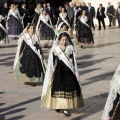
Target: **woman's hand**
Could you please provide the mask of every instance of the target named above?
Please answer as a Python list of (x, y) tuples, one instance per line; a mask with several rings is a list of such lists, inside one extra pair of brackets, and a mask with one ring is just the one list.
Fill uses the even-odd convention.
[(42, 60), (42, 55), (39, 56), (40, 60)]

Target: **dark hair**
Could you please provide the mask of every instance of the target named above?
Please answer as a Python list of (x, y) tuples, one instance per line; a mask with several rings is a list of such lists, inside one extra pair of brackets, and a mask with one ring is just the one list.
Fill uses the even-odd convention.
[(98, 4), (102, 7), (104, 5), (100, 4)]
[(33, 26), (35, 30), (35, 25), (33, 23), (29, 23), (27, 26), (27, 30), (32, 26)]
[(41, 5), (41, 3), (39, 2), (37, 2), (37, 5)]
[(73, 41), (72, 43), (70, 36), (65, 32), (63, 32), (59, 35), (58, 40), (60, 41), (62, 37), (67, 37), (69, 41), (68, 45), (70, 43), (72, 45), (73, 45)]
[(66, 25), (67, 31), (68, 29), (68, 25), (65, 23), (64, 22), (61, 26), (62, 29), (64, 25), (65, 27)]

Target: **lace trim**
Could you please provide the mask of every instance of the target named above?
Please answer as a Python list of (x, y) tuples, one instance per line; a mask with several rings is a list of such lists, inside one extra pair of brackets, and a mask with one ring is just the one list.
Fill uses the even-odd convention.
[(55, 98), (59, 98), (72, 99), (77, 97), (78, 96), (76, 91), (72, 92), (68, 92), (60, 91), (58, 92), (54, 92), (51, 96)]

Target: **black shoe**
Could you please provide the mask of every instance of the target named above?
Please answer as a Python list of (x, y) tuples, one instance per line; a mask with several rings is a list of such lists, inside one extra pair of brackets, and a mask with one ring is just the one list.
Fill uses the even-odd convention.
[(63, 111), (63, 112), (66, 117), (70, 117), (72, 115), (66, 111)]
[(57, 109), (54, 111), (59, 112), (60, 112), (60, 109)]
[(79, 46), (82, 48), (83, 48), (83, 45)]
[(102, 29), (97, 29), (100, 30)]
[(35, 87), (37, 85), (34, 83), (30, 83), (31, 86)]
[(106, 29), (105, 27), (104, 30)]
[(111, 27), (111, 25), (110, 25), (107, 27)]
[(27, 85), (30, 85), (30, 82), (26, 82), (23, 84)]

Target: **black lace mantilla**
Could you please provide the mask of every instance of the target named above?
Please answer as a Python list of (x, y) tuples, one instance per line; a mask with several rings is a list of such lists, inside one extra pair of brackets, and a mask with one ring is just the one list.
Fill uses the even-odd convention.
[[(20, 56), (21, 55), (23, 56), (20, 58), (21, 67), (20, 68), (20, 72), (24, 74), (26, 74), (27, 77), (31, 78), (35, 76), (36, 77), (40, 77), (41, 76), (41, 72), (43, 72), (42, 64), (41, 63), (40, 59), (36, 54), (30, 47), (30, 46), (27, 45), (26, 42), (23, 41), (20, 52)], [(36, 43), (34, 46), (38, 49), (40, 49), (40, 52), (41, 50), (38, 44)], [(22, 52), (24, 54), (21, 54)]]

